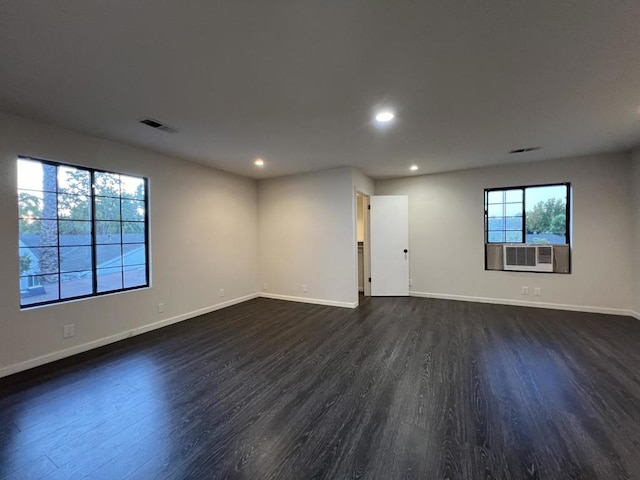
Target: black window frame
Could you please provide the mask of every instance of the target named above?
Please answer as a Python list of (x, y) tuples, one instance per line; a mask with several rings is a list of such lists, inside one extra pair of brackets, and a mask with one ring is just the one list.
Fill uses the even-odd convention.
[[(565, 245), (568, 249), (568, 271), (563, 273), (571, 273), (572, 269), (571, 226), (571, 182), (556, 182), (558, 183), (537, 184), (519, 185), (513, 186), (485, 188), (484, 191), (484, 265), (485, 271), (495, 271), (487, 267), (487, 249), (489, 245), (516, 245), (518, 244), (527, 245), (526, 238), (526, 189), (531, 188), (564, 186), (566, 190), (565, 216), (566, 220), (565, 227), (565, 235), (566, 243), (551, 245)], [(505, 242), (489, 242), (488, 237), (489, 235), (488, 196), (490, 192), (499, 191), (505, 192), (509, 190), (522, 190), (522, 242), (507, 242), (505, 237)], [(548, 272), (541, 272), (517, 270), (510, 270), (510, 271), (530, 273), (550, 273)], [(498, 272), (504, 270), (494, 270)]]
[[(140, 175), (100, 169), (64, 162), (49, 160), (23, 155), (18, 155), (16, 164), (19, 160), (33, 161), (52, 166), (56, 168), (56, 192), (47, 192), (42, 189), (42, 193), (55, 193), (57, 207), (60, 193), (57, 173), (60, 166), (89, 172), (90, 178), (90, 191), (89, 195), (91, 202), (91, 219), (82, 221), (90, 222), (91, 228), (91, 259), (92, 293), (70, 297), (60, 298), (62, 280), (61, 263), (58, 259), (58, 272), (50, 275), (58, 275), (58, 299), (24, 304), (20, 295), (20, 309), (28, 309), (48, 305), (64, 303), (77, 300), (137, 290), (150, 287), (151, 283), (150, 275), (149, 208), (149, 178)], [(121, 175), (142, 180), (144, 187), (144, 244), (145, 266), (145, 284), (128, 287), (124, 287), (124, 273), (127, 265), (121, 264), (123, 279), (122, 288), (103, 291), (98, 291), (98, 266), (96, 262), (97, 254), (97, 247), (102, 245), (97, 242), (96, 223), (101, 220), (96, 219), (96, 197), (105, 198), (118, 198), (120, 202), (120, 209), (122, 214), (122, 200), (134, 200), (122, 195), (122, 190), (118, 197), (107, 197), (95, 194), (95, 173), (104, 174)], [(43, 220), (55, 220), (57, 224), (57, 245), (49, 248), (56, 248), (60, 260), (60, 221), (67, 220), (61, 217), (56, 207), (56, 218)], [(122, 247), (130, 243), (125, 243), (121, 234), (120, 243), (113, 243)], [(19, 283), (22, 278), (32, 276), (18, 274)], [(126, 222), (120, 214), (120, 225)], [(18, 212), (18, 222), (23, 219)], [(20, 241), (20, 229), (17, 236)], [(16, 190), (19, 196), (20, 187)], [(37, 276), (47, 275), (46, 273)]]
[[(485, 245), (494, 244), (527, 244), (526, 239), (526, 190), (530, 188), (553, 187), (564, 186), (566, 190), (565, 219), (566, 217), (565, 230), (565, 236), (566, 242), (561, 245), (571, 245), (570, 231), (571, 191), (571, 182), (560, 182), (556, 183), (523, 185), (503, 187), (484, 188), (484, 239)], [(501, 242), (490, 242), (488, 238), (489, 234), (488, 197), (490, 192), (501, 191), (508, 191), (511, 190), (522, 190), (522, 242), (511, 242), (507, 241)]]

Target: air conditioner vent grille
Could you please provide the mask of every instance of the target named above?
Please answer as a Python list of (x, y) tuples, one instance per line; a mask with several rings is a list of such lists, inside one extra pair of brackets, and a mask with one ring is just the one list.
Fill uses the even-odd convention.
[(536, 271), (547, 272), (553, 272), (553, 246), (525, 245), (504, 245), (504, 270), (511, 270)]
[(552, 264), (553, 256), (553, 251), (552, 247), (538, 247), (538, 263), (545, 264)]

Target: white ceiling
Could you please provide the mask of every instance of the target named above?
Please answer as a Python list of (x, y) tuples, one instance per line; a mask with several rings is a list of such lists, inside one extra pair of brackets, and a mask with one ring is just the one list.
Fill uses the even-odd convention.
[[(408, 166), (418, 164), (419, 174), (608, 151), (626, 150), (640, 143), (640, 2), (636, 0), (389, 0), (385, 1), (345, 0), (230, 0), (226, 1), (182, 0), (0, 0), (0, 110), (47, 121), (111, 139), (147, 147), (250, 177), (259, 178), (350, 165), (377, 179), (409, 175)], [(370, 123), (376, 105), (389, 105), (397, 111), (397, 123), (381, 132)], [(137, 122), (146, 115), (178, 128), (175, 134), (158, 132)], [(541, 151), (509, 156), (508, 150), (541, 145)], [(258, 155), (267, 163), (261, 170), (251, 164)]]

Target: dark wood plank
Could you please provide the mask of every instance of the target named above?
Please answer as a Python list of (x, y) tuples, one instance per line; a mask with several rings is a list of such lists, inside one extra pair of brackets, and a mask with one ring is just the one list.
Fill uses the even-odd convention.
[(640, 323), (626, 317), (414, 298), (363, 298), (360, 308), (352, 310), (263, 299), (257, 299), (0, 380), (0, 478), (180, 479), (184, 478), (319, 479), (350, 478), (549, 479), (640, 479)]

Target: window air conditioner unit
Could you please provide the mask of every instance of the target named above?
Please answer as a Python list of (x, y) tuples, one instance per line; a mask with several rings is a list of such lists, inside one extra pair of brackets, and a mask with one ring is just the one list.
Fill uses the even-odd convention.
[(504, 261), (504, 270), (544, 272), (553, 272), (553, 245), (530, 245), (526, 244), (510, 245), (506, 244), (503, 249)]

